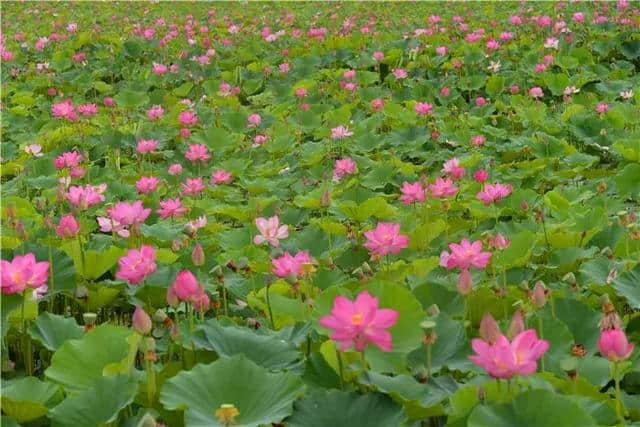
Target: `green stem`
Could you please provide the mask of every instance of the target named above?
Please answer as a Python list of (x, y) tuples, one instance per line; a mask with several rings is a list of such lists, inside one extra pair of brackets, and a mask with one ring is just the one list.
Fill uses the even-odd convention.
[(619, 366), (618, 362), (613, 362), (613, 374), (615, 383), (616, 405), (616, 410), (617, 416), (620, 422), (620, 425), (624, 426), (625, 424), (624, 416), (622, 407), (621, 394), (620, 389)]
[(343, 365), (341, 356), (340, 352), (336, 347), (336, 355), (338, 363), (339, 371), (340, 385), (340, 389), (344, 391), (344, 380)]
[(155, 399), (155, 393), (156, 385), (155, 374), (153, 366), (153, 362), (150, 360), (145, 360), (145, 365), (147, 377), (147, 394), (149, 407), (152, 407)]
[[(544, 339), (543, 323), (543, 319), (538, 312), (538, 327), (540, 335), (540, 339)], [(541, 366), (541, 372), (545, 372), (545, 368), (544, 355), (540, 358)]]
[(427, 378), (429, 379), (431, 378), (432, 362), (432, 346), (429, 342), (427, 345), (426, 353), (427, 357)]
[(266, 297), (267, 307), (272, 329), (275, 330), (275, 323), (274, 323), (272, 311), (270, 301), (269, 290), (270, 286), (267, 286), (266, 289)]
[(54, 273), (54, 268), (52, 252), (52, 246), (48, 245), (49, 270), (49, 277), (50, 281), (49, 292), (49, 309), (53, 314), (54, 292), (55, 288)]

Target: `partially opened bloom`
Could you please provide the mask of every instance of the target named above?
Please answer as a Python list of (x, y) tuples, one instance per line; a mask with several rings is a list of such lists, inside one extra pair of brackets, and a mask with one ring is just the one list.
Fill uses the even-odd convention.
[(430, 115), (433, 111), (433, 105), (429, 103), (425, 103), (419, 102), (415, 105), (415, 112), (419, 115)]
[(260, 245), (266, 242), (275, 247), (279, 247), (279, 240), (287, 238), (289, 234), (287, 225), (280, 225), (278, 216), (276, 215), (267, 219), (262, 217), (256, 218), (255, 223), (260, 233), (261, 234), (255, 236), (253, 240), (255, 244)]
[(341, 180), (344, 176), (354, 174), (357, 172), (357, 166), (355, 162), (350, 158), (337, 159), (334, 166), (333, 175), (333, 180), (337, 182)]
[(454, 184), (452, 180), (448, 178), (437, 177), (435, 183), (429, 185), (429, 190), (431, 195), (436, 198), (450, 197), (456, 195), (459, 190)]
[(634, 344), (628, 342), (625, 332), (621, 329), (617, 328), (602, 330), (598, 343), (598, 348), (602, 356), (613, 362), (617, 362), (628, 359), (631, 355), (634, 349)]
[(256, 113), (253, 113), (248, 116), (247, 122), (247, 126), (250, 128), (254, 128), (260, 126), (262, 120), (260, 115)]
[(202, 178), (198, 177), (196, 178), (188, 178), (181, 184), (182, 194), (185, 195), (197, 195), (201, 193), (205, 188), (204, 182), (203, 182)]
[(75, 237), (78, 233), (80, 228), (79, 224), (73, 215), (69, 214), (61, 217), (59, 224), (56, 228), (56, 233), (59, 237), (64, 238)]
[(147, 194), (151, 193), (155, 191), (159, 183), (159, 178), (151, 176), (147, 177), (142, 176), (137, 182), (136, 180), (135, 186), (138, 192), (142, 194)]
[(49, 272), (49, 262), (37, 262), (34, 253), (28, 253), (24, 255), (16, 255), (11, 261), (1, 260), (0, 265), (1, 269), (0, 274), (1, 279), (0, 286), (3, 294), (13, 294), (23, 292), (26, 288), (37, 289), (46, 283)]
[(138, 200), (133, 203), (125, 202), (118, 202), (112, 207), (107, 209), (106, 211), (110, 218), (111, 218), (118, 223), (127, 226), (137, 226), (143, 223), (150, 214), (152, 209), (144, 208), (142, 201)]
[(30, 154), (35, 157), (42, 157), (43, 155), (42, 150), (42, 146), (38, 144), (31, 144), (24, 147), (24, 151), (28, 154)]
[(126, 238), (130, 236), (130, 233), (127, 226), (116, 221), (112, 218), (106, 217), (96, 217), (97, 221), (100, 227), (100, 231), (107, 233), (113, 233), (117, 234), (122, 237)]
[(77, 116), (74, 105), (70, 99), (57, 103), (55, 103), (51, 106), (51, 110), (53, 117), (58, 118), (65, 119), (69, 121), (73, 121), (77, 119)]
[(153, 105), (147, 112), (147, 116), (151, 121), (156, 120), (162, 117), (164, 113), (164, 109), (159, 105)]
[(161, 219), (165, 219), (171, 217), (176, 218), (180, 218), (186, 213), (188, 209), (182, 206), (180, 197), (175, 199), (168, 199), (160, 201), (160, 207), (157, 211)]
[(397, 323), (399, 313), (392, 309), (378, 309), (379, 303), (378, 299), (370, 295), (367, 291), (362, 291), (353, 302), (344, 296), (337, 296), (330, 314), (322, 317), (319, 321), (320, 326), (333, 330), (329, 338), (339, 343), (339, 351), (346, 351), (353, 347), (357, 351), (361, 352), (365, 350), (366, 346), (370, 343), (387, 352), (392, 351), (392, 334), (387, 330)]
[(158, 141), (151, 139), (150, 140), (140, 139), (137, 144), (137, 151), (142, 154), (148, 153), (152, 152), (156, 150), (158, 146)]
[(148, 245), (142, 245), (140, 249), (129, 249), (126, 256), (121, 257), (118, 262), (119, 266), (119, 270), (116, 274), (116, 278), (127, 282), (132, 285), (138, 285), (147, 277), (155, 272), (157, 267), (155, 262), (156, 258), (156, 254), (154, 248)]
[(213, 172), (210, 180), (211, 184), (217, 185), (222, 184), (227, 184), (233, 181), (233, 176), (231, 173), (221, 169)]
[(178, 300), (192, 302), (197, 301), (204, 292), (194, 275), (189, 270), (183, 270), (177, 274), (176, 278), (171, 288), (173, 294)]
[(509, 379), (517, 375), (525, 376), (532, 375), (537, 369), (537, 362), (549, 348), (549, 343), (544, 340), (538, 339), (535, 329), (528, 329), (518, 334), (511, 342), (502, 334), (498, 335), (494, 342), (489, 342), (477, 338), (472, 340), (472, 348), (476, 354), (468, 357), (473, 363), (485, 369), (492, 378)]
[(74, 168), (79, 166), (83, 159), (82, 155), (76, 151), (72, 151), (66, 152), (56, 157), (54, 161), (54, 165), (57, 169), (70, 168)]
[(374, 258), (378, 258), (390, 254), (399, 254), (404, 248), (408, 247), (409, 240), (407, 235), (400, 234), (400, 224), (386, 223), (378, 223), (375, 229), (365, 232), (364, 235), (367, 241), (363, 246), (368, 249)]
[(454, 157), (443, 164), (442, 172), (446, 174), (451, 178), (455, 180), (461, 179), (464, 176), (466, 172), (465, 168), (461, 167), (458, 159)]
[(511, 185), (505, 184), (497, 183), (495, 184), (484, 184), (483, 190), (477, 193), (476, 197), (483, 202), (485, 206), (489, 206), (493, 201), (493, 203), (497, 202), (510, 195), (512, 191)]
[(192, 126), (196, 124), (198, 119), (197, 115), (194, 112), (190, 111), (181, 111), (183, 112), (179, 113), (178, 119), (181, 125), (188, 126)]
[(481, 269), (485, 268), (491, 258), (492, 254), (489, 252), (483, 252), (482, 241), (478, 240), (472, 243), (468, 239), (463, 239), (460, 244), (452, 243), (449, 246), (451, 252), (443, 251), (441, 254), (440, 265), (449, 269), (459, 268), (463, 270), (473, 267), (474, 268)]
[(208, 161), (211, 157), (208, 150), (207, 146), (200, 144), (191, 144), (188, 150), (185, 154), (185, 157), (189, 160), (193, 162), (200, 161), (204, 162)]
[(88, 184), (83, 187), (81, 186), (70, 186), (65, 196), (72, 206), (85, 210), (94, 205), (102, 202), (106, 199), (102, 194), (106, 189), (106, 184), (95, 186)]
[(425, 199), (425, 191), (420, 181), (411, 184), (405, 181), (401, 189), (402, 195), (400, 198), (401, 202), (407, 205), (418, 202), (423, 202)]
[(272, 273), (279, 277), (298, 276), (306, 272), (305, 266), (312, 264), (313, 261), (307, 251), (298, 251), (294, 257), (288, 252), (286, 252), (280, 257), (272, 259)]
[(341, 125), (331, 129), (331, 138), (335, 140), (343, 139), (351, 136), (354, 134), (345, 126)]

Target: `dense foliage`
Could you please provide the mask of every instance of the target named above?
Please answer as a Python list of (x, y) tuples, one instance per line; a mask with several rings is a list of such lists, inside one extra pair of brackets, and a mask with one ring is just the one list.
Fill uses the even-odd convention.
[(614, 2), (329, 3), (93, 3), (3, 2), (1, 47), (2, 311), (2, 426), (383, 426), (582, 426), (640, 424), (640, 134), (640, 3), (624, 0)]

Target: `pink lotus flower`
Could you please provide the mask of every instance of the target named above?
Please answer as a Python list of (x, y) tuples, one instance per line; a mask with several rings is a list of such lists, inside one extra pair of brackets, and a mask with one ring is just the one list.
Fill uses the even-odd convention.
[(346, 79), (352, 79), (356, 77), (356, 70), (348, 70), (343, 73), (343, 78)]
[(132, 326), (135, 331), (142, 335), (147, 335), (151, 332), (153, 324), (151, 319), (147, 313), (139, 306), (137, 306), (132, 317)]
[(158, 141), (153, 139), (148, 140), (142, 139), (140, 139), (137, 144), (137, 150), (139, 153), (144, 154), (152, 152), (156, 150), (158, 146)]
[(420, 115), (428, 115), (432, 114), (433, 110), (433, 105), (429, 103), (425, 103), (419, 102), (415, 105), (415, 112), (419, 114)]
[(478, 269), (482, 269), (486, 267), (492, 256), (491, 252), (482, 252), (482, 242), (478, 240), (472, 243), (468, 239), (463, 239), (460, 244), (452, 243), (449, 246), (451, 253), (447, 251), (443, 251), (440, 256), (440, 265), (450, 270), (451, 269), (458, 268), (462, 270), (467, 270), (472, 267)]
[(170, 165), (168, 169), (168, 174), (173, 176), (176, 175), (180, 175), (182, 172), (182, 165), (176, 163), (171, 165)]
[[(173, 284), (169, 289), (170, 294), (172, 294), (172, 297), (178, 300), (192, 302), (198, 299), (204, 293), (193, 273), (187, 270), (183, 270), (177, 274), (176, 278)], [(170, 305), (174, 305), (170, 299), (168, 294), (168, 300)]]
[(475, 181), (481, 183), (485, 182), (488, 179), (489, 175), (487, 171), (483, 169), (480, 169), (475, 172), (473, 176)]
[(94, 205), (102, 202), (106, 199), (102, 194), (106, 189), (106, 184), (95, 186), (88, 184), (83, 187), (81, 186), (71, 186), (65, 194), (65, 198), (70, 202), (72, 206), (85, 210)]
[(476, 197), (483, 202), (485, 206), (489, 206), (493, 202), (497, 202), (510, 195), (512, 191), (512, 187), (507, 184), (495, 183), (497, 184), (484, 184), (483, 190), (477, 193)]
[(367, 241), (364, 245), (371, 253), (373, 258), (378, 258), (390, 254), (399, 254), (404, 248), (408, 247), (409, 240), (407, 235), (400, 234), (400, 224), (386, 223), (378, 223), (375, 229), (365, 232), (364, 235)]
[(197, 123), (198, 119), (197, 115), (194, 112), (190, 111), (182, 111), (178, 116), (179, 123), (184, 126), (193, 126)]
[(49, 272), (49, 262), (37, 262), (34, 253), (27, 253), (25, 256), (17, 255), (10, 261), (4, 260), (0, 260), (0, 274), (1, 278), (0, 287), (3, 294), (12, 294), (21, 293), (27, 288), (36, 289), (45, 284), (47, 280)]
[(168, 199), (160, 201), (160, 208), (156, 211), (159, 215), (161, 219), (165, 219), (169, 217), (176, 218), (180, 218), (186, 213), (188, 209), (182, 206), (180, 198), (174, 199)]
[(627, 338), (623, 330), (618, 328), (603, 330), (599, 338), (598, 344), (598, 348), (602, 356), (613, 362), (619, 362), (628, 359), (631, 355), (634, 349), (634, 344), (628, 342)]
[(205, 188), (202, 178), (198, 177), (199, 178), (187, 178), (184, 183), (181, 184), (182, 194), (187, 196), (200, 194)]
[(130, 232), (126, 226), (108, 217), (98, 217), (96, 218), (100, 228), (100, 231), (106, 233), (113, 233), (117, 234), (122, 237), (127, 238), (130, 236)]
[(62, 238), (66, 238), (75, 237), (78, 233), (80, 229), (80, 225), (79, 224), (73, 215), (69, 214), (61, 217), (59, 224), (56, 228), (56, 234)]
[(254, 136), (253, 141), (252, 147), (258, 147), (262, 145), (267, 142), (268, 138), (267, 135), (262, 134), (258, 134)]
[(475, 103), (477, 107), (481, 107), (487, 104), (487, 102), (485, 98), (483, 97), (478, 97), (475, 99)]
[(147, 194), (151, 193), (155, 191), (160, 181), (158, 178), (152, 176), (148, 177), (141, 177), (137, 182), (136, 180), (135, 186), (138, 192), (142, 194)]
[(405, 181), (401, 189), (402, 195), (400, 199), (403, 204), (408, 205), (418, 202), (423, 202), (425, 199), (425, 191), (421, 183), (418, 181), (412, 184)]
[(204, 162), (208, 161), (211, 157), (206, 146), (202, 144), (193, 144), (189, 146), (189, 150), (185, 153), (185, 157), (189, 160), (193, 162), (200, 161)]
[(82, 155), (75, 151), (70, 152), (66, 152), (59, 156), (54, 160), (54, 164), (57, 169), (69, 168), (73, 168), (79, 166), (83, 159)]
[(477, 135), (473, 137), (472, 137), (471, 141), (472, 145), (476, 146), (481, 146), (483, 145), (485, 141), (485, 137), (481, 135)]
[(455, 180), (461, 179), (465, 175), (466, 171), (463, 167), (460, 166), (458, 159), (454, 157), (443, 164), (442, 172), (446, 174), (451, 178)]
[(110, 218), (121, 225), (128, 226), (138, 226), (144, 222), (151, 212), (149, 208), (145, 209), (141, 201), (139, 200), (133, 203), (125, 202), (118, 202), (112, 207), (107, 209), (106, 211)]
[(196, 219), (188, 222), (185, 226), (192, 234), (195, 234), (199, 229), (204, 227), (206, 226), (208, 221), (206, 216), (201, 216)]
[(599, 114), (603, 114), (609, 111), (609, 105), (605, 103), (598, 103), (596, 107), (596, 112)]
[(156, 120), (162, 117), (164, 113), (164, 109), (159, 105), (153, 105), (147, 112), (147, 116), (151, 121)]
[(451, 197), (457, 194), (459, 190), (454, 184), (452, 180), (448, 178), (444, 179), (440, 177), (437, 177), (435, 183), (429, 185), (429, 190), (432, 196), (436, 198)]
[(200, 293), (202, 294), (196, 296), (191, 299), (191, 302), (195, 310), (199, 312), (205, 312), (209, 309), (210, 305), (210, 299), (208, 295), (204, 292)]
[(399, 68), (397, 68), (393, 70), (392, 73), (397, 80), (398, 78), (398, 80), (406, 78), (408, 75), (408, 74), (405, 69)]
[(272, 273), (278, 277), (299, 276), (305, 272), (305, 265), (309, 265), (313, 262), (307, 251), (298, 251), (294, 257), (287, 251), (280, 257), (272, 259)]
[(341, 125), (339, 126), (331, 129), (331, 138), (334, 140), (338, 140), (346, 138), (351, 136), (354, 134), (345, 126)]
[(537, 362), (549, 348), (549, 344), (547, 341), (538, 339), (535, 329), (529, 329), (520, 333), (510, 342), (504, 335), (500, 334), (493, 343), (489, 343), (481, 339), (472, 339), (472, 348), (476, 354), (469, 357), (472, 362), (486, 370), (489, 375), (494, 378), (509, 379), (517, 375), (525, 376), (532, 375), (537, 369)]
[(447, 54), (447, 47), (445, 46), (437, 46), (435, 50), (438, 55), (443, 56)]
[(295, 91), (295, 96), (299, 98), (303, 98), (306, 97), (308, 92), (307, 91), (305, 88), (297, 88)]
[(257, 246), (267, 242), (274, 247), (279, 247), (279, 239), (286, 239), (289, 235), (288, 226), (286, 225), (279, 226), (279, 217), (276, 215), (267, 219), (262, 217), (256, 218), (255, 223), (260, 233), (261, 234), (255, 236), (253, 241)]
[(289, 72), (291, 67), (289, 63), (285, 62), (285, 63), (280, 64), (278, 68), (281, 73), (285, 74)]
[(333, 174), (333, 180), (337, 182), (341, 180), (344, 176), (349, 175), (355, 174), (357, 171), (357, 166), (355, 162), (350, 158), (345, 158), (336, 160), (334, 167)]
[(51, 108), (52, 115), (56, 118), (63, 118), (69, 121), (74, 121), (77, 119), (77, 115), (75, 111), (75, 107), (70, 99), (57, 103), (54, 103)]
[(503, 250), (509, 247), (511, 243), (511, 242), (507, 237), (500, 233), (497, 233), (489, 242), (490, 246), (494, 248), (499, 250)]
[(139, 285), (144, 279), (152, 274), (156, 271), (157, 267), (155, 262), (156, 258), (156, 254), (154, 248), (148, 245), (142, 245), (140, 249), (129, 249), (126, 256), (121, 257), (118, 262), (119, 266), (119, 270), (116, 274), (117, 279), (126, 281), (131, 285)]
[(250, 128), (254, 128), (260, 126), (262, 119), (260, 115), (256, 113), (252, 113), (254, 114), (249, 115), (247, 121), (247, 126)]
[(115, 106), (115, 100), (111, 97), (105, 97), (103, 100), (103, 104), (107, 107), (111, 107)]
[(384, 53), (380, 51), (375, 51), (373, 54), (373, 59), (378, 62), (382, 61), (384, 58)]
[(379, 303), (378, 299), (370, 295), (367, 291), (363, 291), (352, 301), (343, 296), (337, 296), (330, 314), (319, 319), (319, 324), (325, 328), (333, 330), (329, 338), (339, 343), (339, 350), (344, 352), (353, 347), (356, 351), (363, 352), (368, 344), (370, 343), (387, 352), (392, 351), (392, 336), (388, 329), (397, 323), (399, 313), (392, 309), (378, 309)]
[(42, 150), (42, 146), (38, 144), (31, 144), (24, 147), (24, 151), (28, 154), (32, 155), (34, 157), (42, 157), (43, 155)]
[(384, 106), (384, 102), (382, 99), (378, 98), (376, 98), (371, 101), (370, 105), (373, 110), (377, 111), (381, 110)]
[(211, 184), (216, 185), (223, 184), (227, 184), (233, 181), (233, 177), (231, 173), (221, 169), (213, 172), (213, 173), (210, 180)]
[(152, 65), (152, 72), (157, 75), (162, 75), (168, 72), (168, 69), (166, 65), (157, 63), (154, 62)]
[(529, 96), (531, 96), (533, 98), (540, 98), (544, 96), (544, 94), (543, 90), (539, 87), (534, 87), (529, 90)]
[(95, 116), (98, 112), (98, 108), (96, 104), (92, 103), (88, 104), (77, 105), (77, 112), (82, 115), (88, 117)]

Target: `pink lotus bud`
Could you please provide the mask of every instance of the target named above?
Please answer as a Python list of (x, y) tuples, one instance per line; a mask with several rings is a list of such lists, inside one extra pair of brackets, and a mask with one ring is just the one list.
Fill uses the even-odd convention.
[(191, 132), (190, 129), (186, 128), (181, 128), (180, 131), (180, 137), (183, 138), (188, 138), (191, 136)]
[(201, 266), (204, 264), (205, 260), (205, 255), (203, 249), (203, 248), (200, 244), (196, 244), (196, 245), (193, 250), (191, 256), (193, 264), (197, 266)]
[(69, 214), (61, 218), (58, 226), (56, 229), (56, 233), (59, 237), (64, 238), (74, 237), (79, 233), (80, 226), (76, 220), (73, 215)]
[(507, 336), (509, 339), (513, 339), (518, 335), (525, 330), (523, 315), (521, 310), (517, 310), (514, 314), (508, 331)]
[(134, 330), (135, 330), (142, 335), (146, 335), (150, 333), (152, 328), (152, 323), (151, 319), (147, 313), (142, 308), (138, 306), (134, 312), (132, 319), (132, 323)]
[(55, 96), (57, 92), (55, 88), (53, 87), (49, 87), (51, 88), (48, 88), (47, 92), (49, 96)]
[(613, 362), (617, 362), (628, 359), (631, 355), (634, 349), (634, 344), (628, 342), (628, 340), (623, 330), (618, 328), (602, 330), (598, 343), (598, 347), (601, 355)]
[(537, 308), (542, 308), (546, 304), (547, 296), (547, 291), (544, 285), (540, 280), (535, 285), (533, 292), (531, 297), (533, 305)]
[(479, 329), (479, 333), (481, 338), (488, 343), (493, 344), (498, 338), (501, 334), (501, 332), (498, 325), (494, 319), (489, 313), (485, 313), (481, 321)]
[(112, 107), (115, 105), (115, 101), (113, 98), (109, 97), (105, 97), (103, 100), (103, 104), (108, 107)]
[(487, 171), (483, 169), (480, 169), (475, 172), (473, 176), (475, 181), (481, 183), (485, 182), (488, 179), (489, 175)]

